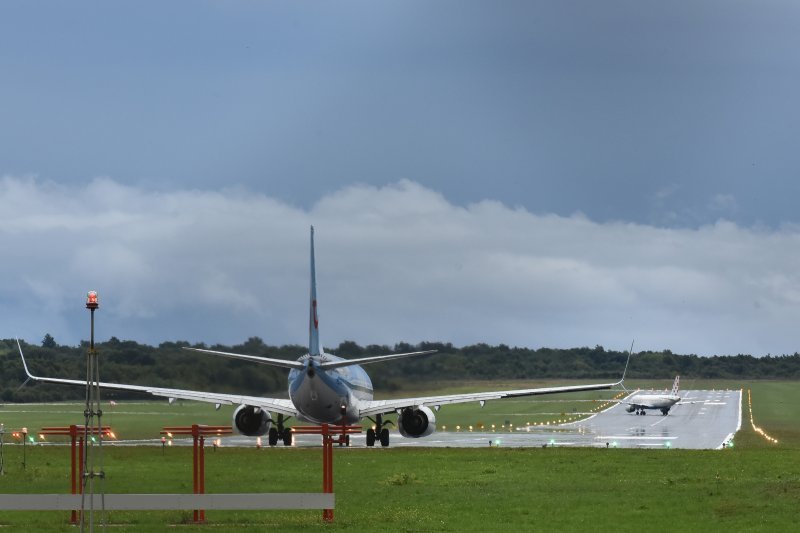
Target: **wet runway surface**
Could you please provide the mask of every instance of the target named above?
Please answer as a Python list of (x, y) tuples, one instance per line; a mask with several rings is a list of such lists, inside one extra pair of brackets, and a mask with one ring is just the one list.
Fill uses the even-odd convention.
[[(585, 420), (556, 426), (521, 427), (509, 432), (437, 432), (426, 438), (414, 439), (404, 438), (395, 431), (391, 432), (390, 447), (539, 447), (558, 446), (646, 448), (718, 449), (727, 444), (741, 425), (741, 390), (727, 391), (688, 390), (681, 392), (683, 400), (697, 402), (675, 405), (666, 417), (657, 411), (650, 411), (644, 416), (626, 412), (625, 405), (617, 404)], [(251, 447), (256, 445), (256, 439), (244, 437), (222, 437), (221, 445)], [(321, 447), (321, 437), (314, 435), (295, 436), (295, 447)], [(366, 448), (365, 434), (351, 435), (351, 447)], [(179, 445), (192, 444), (189, 440), (174, 442)], [(213, 444), (210, 438), (206, 446)], [(266, 444), (266, 437), (261, 440)]]
[(585, 421), (569, 424), (590, 437), (592, 446), (613, 446), (629, 448), (648, 448), (659, 447), (689, 449), (719, 449), (728, 443), (741, 425), (741, 391), (712, 391), (690, 390), (681, 392), (682, 400), (695, 403), (680, 403), (673, 407), (666, 417), (657, 411), (649, 411), (647, 415), (641, 416), (626, 412), (626, 405), (618, 404)]
[(405, 439), (393, 433), (391, 446), (476, 447), (495, 446), (518, 447), (574, 446), (593, 447), (709, 449), (719, 449), (731, 439), (741, 425), (741, 391), (708, 391), (691, 390), (682, 392), (683, 400), (698, 402), (675, 405), (666, 417), (656, 410), (642, 416), (626, 412), (625, 405), (617, 404), (585, 420), (556, 426), (541, 426), (517, 428), (514, 432), (490, 433), (438, 432), (424, 439)]

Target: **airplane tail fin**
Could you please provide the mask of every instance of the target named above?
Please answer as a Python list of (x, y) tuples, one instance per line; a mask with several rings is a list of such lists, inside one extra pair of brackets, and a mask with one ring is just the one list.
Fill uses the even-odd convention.
[(309, 324), (309, 355), (320, 355), (319, 331), (318, 327), (319, 321), (317, 305), (315, 269), (314, 240), (314, 227), (311, 225), (310, 234), (310, 291)]
[(679, 375), (677, 375), (674, 382), (671, 393), (671, 395), (676, 396), (678, 395), (679, 389)]

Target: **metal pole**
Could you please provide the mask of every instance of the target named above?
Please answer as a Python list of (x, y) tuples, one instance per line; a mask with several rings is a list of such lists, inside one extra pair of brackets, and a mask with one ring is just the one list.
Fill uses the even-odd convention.
[[(85, 531), (85, 501), (88, 484), (89, 504), (89, 531), (94, 532), (94, 495), (95, 491), (94, 478), (99, 478), (101, 501), (101, 526), (105, 531), (105, 506), (103, 480), (104, 476), (102, 457), (102, 449), (103, 433), (101, 417), (99, 386), (99, 370), (94, 341), (94, 313), (99, 306), (96, 291), (90, 291), (87, 295), (86, 308), (90, 310), (90, 345), (87, 357), (86, 399), (84, 414), (85, 418), (82, 455), (81, 460), (82, 465), (81, 494), (81, 532)], [(95, 471), (94, 435), (98, 435), (98, 455), (99, 471)], [(97, 422), (95, 426), (95, 417)]]

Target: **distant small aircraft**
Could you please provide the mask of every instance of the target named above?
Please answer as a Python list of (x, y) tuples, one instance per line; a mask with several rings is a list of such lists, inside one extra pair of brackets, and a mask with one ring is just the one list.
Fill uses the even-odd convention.
[(697, 403), (687, 401), (681, 402), (681, 398), (679, 395), (679, 383), (680, 377), (676, 376), (671, 392), (663, 394), (649, 394), (637, 393), (629, 399), (619, 401), (629, 405), (625, 410), (629, 413), (634, 413), (638, 415), (645, 415), (647, 410), (660, 410), (663, 415), (667, 415), (672, 407), (680, 402), (683, 403)]
[[(240, 434), (247, 436), (268, 436), (269, 445), (275, 445), (281, 439), (285, 445), (292, 445), (292, 428), (285, 426), (289, 417), (320, 424), (350, 425), (366, 417), (376, 426), (366, 431), (366, 446), (374, 446), (377, 439), (382, 446), (389, 446), (389, 432), (385, 425), (393, 423), (382, 418), (386, 414), (397, 414), (397, 428), (404, 437), (425, 437), (435, 432), (435, 412), (441, 405), (472, 402), (479, 403), (481, 407), (488, 401), (502, 398), (609, 389), (623, 383), (628, 362), (619, 382), (488, 392), (441, 395), (385, 400), (374, 400), (371, 380), (361, 365), (401, 358), (431, 355), (435, 350), (367, 357), (348, 360), (323, 352), (319, 338), (319, 319), (316, 292), (314, 245), (314, 229), (312, 225), (310, 255), (309, 352), (295, 361), (193, 348), (185, 349), (289, 369), (289, 399), (282, 399), (99, 382), (100, 387), (113, 390), (136, 391), (167, 398), (171, 401), (182, 399), (229, 405), (238, 405), (233, 414), (233, 429)], [(38, 377), (30, 373), (18, 342), (19, 350), (28, 379), (45, 382), (85, 386), (87, 382), (80, 380)]]

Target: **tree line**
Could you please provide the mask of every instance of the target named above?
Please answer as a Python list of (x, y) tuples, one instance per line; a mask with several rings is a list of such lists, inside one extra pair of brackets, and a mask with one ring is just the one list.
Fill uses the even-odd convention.
[[(368, 371), (377, 391), (397, 391), (414, 384), (444, 381), (535, 379), (619, 379), (628, 353), (607, 349), (601, 346), (564, 349), (542, 348), (536, 349), (483, 344), (455, 347), (451, 343), (425, 342), (417, 344), (399, 343), (393, 346), (379, 345), (361, 346), (350, 340), (324, 351), (346, 358), (425, 350), (438, 350), (438, 354), (375, 364)], [(255, 395), (286, 395), (287, 374), (285, 369), (188, 351), (184, 347), (202, 348), (282, 359), (294, 360), (307, 352), (301, 345), (270, 346), (258, 337), (251, 337), (241, 344), (231, 346), (194, 344), (182, 341), (166, 342), (153, 346), (114, 337), (97, 345), (101, 381)], [(715, 356), (680, 355), (665, 350), (640, 352), (634, 355), (628, 370), (628, 378), (669, 379), (678, 374), (685, 378), (746, 379), (800, 379), (800, 354), (754, 357), (750, 355)], [(84, 391), (78, 387), (36, 383), (20, 387), (26, 380), (15, 339), (0, 340), (0, 396), (3, 402), (41, 402), (84, 399)], [(78, 347), (59, 345), (48, 333), (39, 345), (21, 343), (29, 368), (34, 375), (85, 380), (88, 342), (82, 342)], [(104, 391), (104, 398), (125, 398), (142, 397), (134, 393)]]

